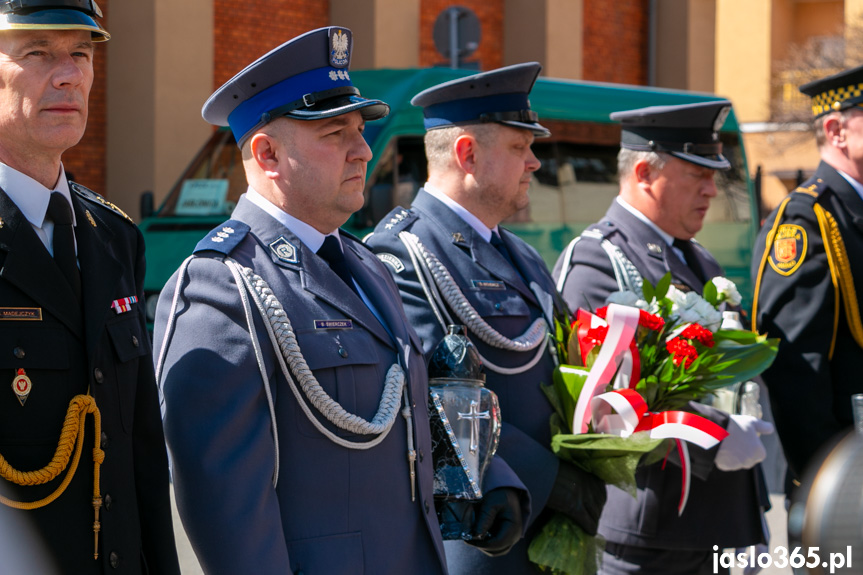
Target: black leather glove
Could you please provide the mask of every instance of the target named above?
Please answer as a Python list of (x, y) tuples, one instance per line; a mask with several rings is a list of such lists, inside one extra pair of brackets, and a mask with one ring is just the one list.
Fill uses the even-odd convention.
[(472, 529), (475, 522), (475, 501), (467, 500), (436, 500), (435, 503), (441, 528), (442, 538), (445, 540), (463, 540), (468, 538), (472, 538)]
[(472, 530), (473, 539), (467, 542), (491, 556), (501, 555), (507, 552), (522, 536), (524, 525), (521, 503), (517, 489), (501, 487), (488, 492), (475, 506), (476, 520)]
[(599, 519), (607, 498), (605, 483), (593, 474), (585, 471), (574, 465), (565, 461), (561, 461), (555, 483), (547, 503), (547, 507), (563, 513), (572, 519), (587, 533), (592, 536), (597, 533)]

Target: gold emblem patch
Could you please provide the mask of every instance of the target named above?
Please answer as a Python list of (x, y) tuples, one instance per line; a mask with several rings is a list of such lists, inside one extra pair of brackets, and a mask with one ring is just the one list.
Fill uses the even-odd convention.
[(784, 224), (779, 227), (773, 240), (769, 258), (770, 266), (778, 273), (785, 276), (790, 276), (800, 267), (806, 255), (808, 242), (806, 230), (798, 225)]

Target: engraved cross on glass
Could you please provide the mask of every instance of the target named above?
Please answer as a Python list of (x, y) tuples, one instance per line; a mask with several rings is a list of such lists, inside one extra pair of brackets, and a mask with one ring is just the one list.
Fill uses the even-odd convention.
[(479, 424), (481, 419), (490, 419), (490, 414), (488, 411), (480, 412), (478, 410), (479, 402), (471, 400), (470, 405), (469, 413), (464, 413), (458, 412), (458, 419), (460, 420), (465, 419), (470, 421), (471, 425), (470, 450), (471, 453), (476, 453), (479, 447), (478, 443), (479, 439)]

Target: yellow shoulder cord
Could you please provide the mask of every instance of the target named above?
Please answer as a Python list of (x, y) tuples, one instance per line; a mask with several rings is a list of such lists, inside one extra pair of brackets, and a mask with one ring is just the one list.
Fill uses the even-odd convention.
[(783, 200), (778, 209), (773, 226), (767, 235), (765, 241), (765, 248), (759, 266), (754, 289), (752, 313), (751, 318), (751, 330), (757, 334), (758, 306), (758, 301), (762, 277), (764, 272), (774, 238), (784, 212), (791, 197), (790, 195)]
[[(815, 203), (814, 210), (818, 219), (824, 241), (834, 285), (838, 285), (844, 303), (846, 320), (857, 345), (863, 348), (863, 323), (860, 318), (859, 307), (848, 257), (840, 231), (834, 217), (819, 205)], [(837, 308), (833, 340), (831, 347), (830, 356), (832, 358), (838, 327), (838, 310)], [(836, 304), (838, 309), (838, 297)]]
[(93, 450), (94, 472), (94, 486), (93, 505), (95, 513), (94, 528), (94, 559), (98, 559), (98, 534), (101, 528), (99, 514), (102, 503), (100, 492), (100, 466), (106, 456), (100, 446), (101, 430), (101, 416), (94, 397), (82, 394), (71, 398), (56, 451), (50, 463), (40, 470), (22, 472), (15, 469), (0, 454), (0, 476), (10, 482), (23, 486), (42, 485), (56, 478), (68, 465), (71, 457), (71, 467), (62, 482), (52, 494), (38, 501), (32, 502), (19, 502), (0, 496), (0, 503), (16, 509), (29, 510), (44, 507), (58, 498), (65, 490), (74, 476), (81, 456), (84, 438), (84, 427), (87, 414), (92, 412), (94, 420), (95, 445)]

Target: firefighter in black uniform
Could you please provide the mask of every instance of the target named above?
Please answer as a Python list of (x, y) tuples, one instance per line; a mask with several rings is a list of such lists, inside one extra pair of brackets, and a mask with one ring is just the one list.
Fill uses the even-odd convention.
[(863, 360), (863, 329), (860, 318), (857, 290), (863, 281), (863, 198), (863, 66), (803, 85), (799, 90), (812, 98), (815, 134), (821, 161), (813, 177), (794, 190), (767, 219), (756, 242), (752, 266), (755, 289), (752, 328), (782, 339), (777, 358), (763, 377), (769, 388), (777, 428), (793, 478), (799, 477), (820, 447), (853, 423), (850, 395), (863, 392), (863, 380), (858, 373)]

